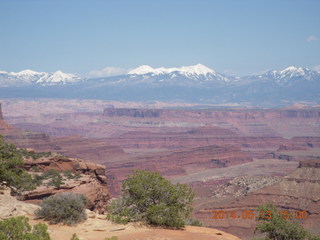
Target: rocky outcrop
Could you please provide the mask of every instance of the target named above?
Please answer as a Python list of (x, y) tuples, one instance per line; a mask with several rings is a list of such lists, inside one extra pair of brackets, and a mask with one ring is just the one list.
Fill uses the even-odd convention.
[[(36, 159), (29, 159), (25, 160), (24, 168), (29, 171), (36, 169), (41, 172), (45, 172), (52, 169), (56, 170), (62, 174), (66, 171), (79, 174), (77, 178), (69, 178), (65, 177), (63, 180), (63, 184), (57, 187), (53, 186), (47, 186), (41, 185), (32, 191), (25, 192), (23, 195), (24, 200), (28, 202), (36, 203), (40, 201), (44, 198), (61, 192), (72, 192), (82, 194), (89, 200), (87, 206), (89, 209), (97, 211), (101, 213), (105, 212), (107, 207), (107, 203), (109, 199), (109, 194), (107, 186), (107, 179), (105, 175), (105, 166), (78, 159), (55, 156), (53, 157)], [(34, 175), (40, 173), (33, 172)]]
[(286, 151), (292, 151), (307, 150), (308, 148), (307, 144), (303, 146), (303, 145), (286, 144), (285, 144), (281, 144), (277, 150), (277, 152)]
[[(320, 216), (319, 212), (320, 206), (320, 160), (311, 160), (309, 161), (302, 161), (297, 169), (281, 180), (271, 185), (252, 192), (240, 197), (234, 197), (230, 196), (221, 200), (212, 198), (204, 203), (197, 206), (195, 215), (204, 222), (206, 226), (223, 229), (228, 232), (240, 234), (245, 237), (247, 237), (253, 234), (255, 223), (254, 219), (243, 219), (241, 216), (243, 210), (256, 210), (256, 207), (264, 203), (270, 202), (285, 210), (289, 210), (293, 215), (294, 219), (296, 219), (295, 211), (306, 211), (308, 215), (307, 219), (300, 220), (305, 227), (314, 232), (319, 232), (319, 228), (317, 224), (320, 220)], [(212, 220), (212, 210), (232, 211), (236, 211), (240, 218), (238, 219), (228, 219)]]
[(19, 201), (14, 197), (10, 195), (11, 191), (12, 190), (8, 188), (0, 185), (0, 220), (12, 217), (28, 215), (28, 216), (33, 215), (34, 211), (39, 208), (37, 205), (32, 204)]
[[(299, 163), (299, 168), (320, 168), (320, 160), (306, 160), (308, 161), (303, 161)], [(318, 170), (319, 173), (317, 174), (320, 174), (320, 170)], [(318, 180), (320, 180), (319, 178)]]

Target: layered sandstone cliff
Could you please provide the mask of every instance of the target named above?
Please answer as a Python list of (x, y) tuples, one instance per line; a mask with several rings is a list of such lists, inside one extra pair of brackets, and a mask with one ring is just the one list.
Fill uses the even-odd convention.
[(33, 203), (36, 203), (40, 201), (44, 198), (61, 192), (70, 192), (82, 194), (88, 199), (87, 207), (92, 210), (98, 211), (101, 213), (105, 212), (107, 208), (107, 203), (109, 199), (109, 195), (107, 183), (107, 179), (105, 175), (105, 166), (89, 162), (79, 159), (65, 157), (58, 155), (54, 155), (50, 157), (44, 157), (37, 159), (26, 159), (24, 163), (24, 168), (29, 171), (34, 175), (40, 175), (50, 170), (54, 170), (59, 171), (62, 177), (65, 173), (72, 174), (77, 174), (76, 177), (64, 177), (60, 186), (54, 186), (42, 184), (32, 191), (24, 192), (22, 196), (25, 201)]
[[(219, 200), (215, 198), (209, 199), (204, 203), (197, 206), (195, 215), (204, 222), (206, 226), (223, 229), (228, 232), (242, 235), (245, 240), (247, 236), (252, 236), (255, 225), (254, 219), (246, 219), (242, 218), (242, 211), (253, 210), (255, 211), (258, 206), (265, 203), (270, 202), (285, 210), (289, 210), (295, 219), (302, 223), (308, 229), (315, 233), (319, 233), (319, 229), (317, 224), (320, 220), (320, 216), (319, 212), (320, 206), (320, 160), (309, 160), (307, 161), (302, 161), (299, 165), (299, 167), (287, 176), (273, 184), (252, 192), (240, 197), (230, 197)], [(236, 211), (240, 217), (235, 219), (231, 218), (216, 219), (212, 219), (212, 210), (222, 211)], [(296, 219), (296, 212), (306, 211), (309, 216), (305, 219)]]

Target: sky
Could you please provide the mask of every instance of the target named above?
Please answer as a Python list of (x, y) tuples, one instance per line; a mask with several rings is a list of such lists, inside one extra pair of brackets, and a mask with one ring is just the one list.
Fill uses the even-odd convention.
[(83, 76), (117, 75), (144, 64), (154, 67), (177, 67), (193, 65), (200, 63), (218, 72), (229, 75), (238, 76), (261, 73), (272, 69), (279, 70), (289, 66), (306, 67), (320, 70), (320, 0), (314, 0), (158, 0), (20, 0), (0, 0), (0, 70), (17, 72), (26, 69), (43, 72), (52, 72), (58, 70)]

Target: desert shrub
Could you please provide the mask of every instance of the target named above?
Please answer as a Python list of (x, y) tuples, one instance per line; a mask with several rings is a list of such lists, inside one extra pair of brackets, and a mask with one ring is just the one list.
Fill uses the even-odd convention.
[(57, 188), (64, 184), (63, 180), (62, 182), (62, 178), (61, 176), (57, 176), (55, 177), (54, 177), (51, 179), (50, 180), (48, 183), (48, 186), (53, 186)]
[(51, 169), (43, 173), (43, 177), (46, 179), (48, 179), (56, 177), (61, 177), (61, 175), (58, 171), (54, 169)]
[(15, 145), (4, 141), (3, 137), (0, 135), (0, 184), (4, 184), (4, 185), (16, 188), (19, 191), (27, 190), (31, 190), (35, 188), (35, 186), (33, 183), (31, 175), (26, 172), (23, 168), (23, 162), (22, 155), (18, 151)]
[(29, 219), (27, 217), (21, 216), (19, 217), (14, 217), (0, 221), (0, 240), (50, 240), (50, 237), (48, 232), (47, 231), (47, 227), (45, 224), (41, 223), (37, 224), (32, 227), (29, 223)]
[(189, 218), (185, 220), (185, 225), (197, 226), (201, 226), (199, 227), (203, 226), (202, 222), (201, 222), (197, 219), (193, 218)]
[(80, 240), (76, 234), (74, 233), (71, 239), (69, 240)]
[(158, 173), (154, 172), (149, 172), (141, 170), (137, 170), (122, 183), (122, 196), (118, 199), (112, 201), (109, 206), (109, 212), (108, 219), (120, 223), (124, 223), (134, 221), (141, 221), (148, 224), (179, 228), (185, 226), (185, 220), (189, 215), (192, 209), (191, 204), (194, 198), (194, 194), (190, 187), (184, 184), (173, 184)]
[(311, 233), (308, 237), (308, 240), (320, 240), (320, 235), (314, 236), (312, 236)]
[(34, 175), (33, 178), (33, 183), (37, 186), (43, 185), (42, 184), (42, 183), (45, 178), (44, 179), (43, 175)]
[(34, 172), (39, 172), (42, 170), (40, 168), (36, 166), (32, 166), (30, 170)]
[(88, 200), (84, 196), (80, 194), (70, 193), (61, 193), (47, 198), (43, 200), (40, 204), (41, 208), (35, 211), (35, 215), (39, 218), (42, 218), (52, 224), (62, 223), (68, 225), (74, 225), (83, 221), (86, 219), (85, 206)]
[(64, 171), (63, 174), (67, 179), (77, 179), (81, 177), (82, 176), (78, 173), (72, 173), (71, 171), (67, 170), (68, 171)]
[(50, 179), (48, 183), (47, 184), (48, 186), (52, 186), (59, 187), (64, 184), (63, 179), (63, 178), (60, 173), (56, 170), (55, 169), (51, 169), (47, 171), (42, 175), (44, 179)]
[(29, 158), (33, 158), (35, 160), (42, 157), (49, 157), (53, 154), (50, 152), (40, 152), (28, 151), (25, 149), (20, 149), (18, 150), (20, 154), (24, 157)]
[(300, 240), (309, 239), (309, 240), (318, 238), (317, 236), (313, 236), (299, 224), (289, 219), (285, 219), (281, 217), (278, 210), (275, 205), (269, 203), (258, 207), (259, 214), (262, 210), (265, 214), (268, 210), (270, 214), (269, 219), (268, 219), (267, 215), (262, 215), (257, 218), (258, 223), (256, 227), (255, 232), (265, 233), (266, 238), (262, 238), (268, 240), (268, 239), (273, 240)]

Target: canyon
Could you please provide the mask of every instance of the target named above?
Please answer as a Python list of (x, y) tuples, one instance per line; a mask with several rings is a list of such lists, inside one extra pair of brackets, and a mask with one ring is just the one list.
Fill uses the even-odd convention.
[[(312, 193), (317, 190), (312, 183), (319, 184), (318, 179), (319, 174), (317, 165), (320, 158), (320, 108), (296, 105), (282, 109), (242, 109), (235, 107), (200, 106), (187, 104), (145, 103), (114, 102), (90, 100), (52, 100), (34, 101), (4, 99), (3, 103), (4, 119), (0, 125), (1, 133), (6, 139), (16, 143), (20, 147), (31, 147), (38, 151), (52, 151), (74, 158), (83, 158), (105, 166), (108, 194), (112, 197), (117, 197), (121, 192), (121, 181), (135, 169), (143, 169), (151, 171), (158, 171), (173, 182), (187, 183), (194, 189), (196, 196), (193, 215), (203, 222), (205, 226), (217, 228), (234, 234), (244, 239), (252, 237), (255, 222), (242, 219), (213, 221), (211, 212), (215, 210), (253, 210), (260, 204), (269, 200), (286, 209), (308, 211), (311, 217), (304, 221), (305, 226), (315, 232), (317, 227), (312, 223), (320, 219), (315, 209), (320, 209), (318, 197)], [(289, 199), (309, 203), (303, 207), (294, 202), (290, 203)], [(310, 185), (302, 176), (304, 174), (310, 174)], [(304, 195), (295, 195), (301, 189), (305, 189)], [(312, 196), (309, 202), (307, 195), (307, 191)], [(306, 172), (297, 176), (297, 171)], [(305, 181), (306, 185), (295, 184)], [(282, 196), (281, 191), (288, 195)], [(290, 188), (296, 189), (289, 192)]]

